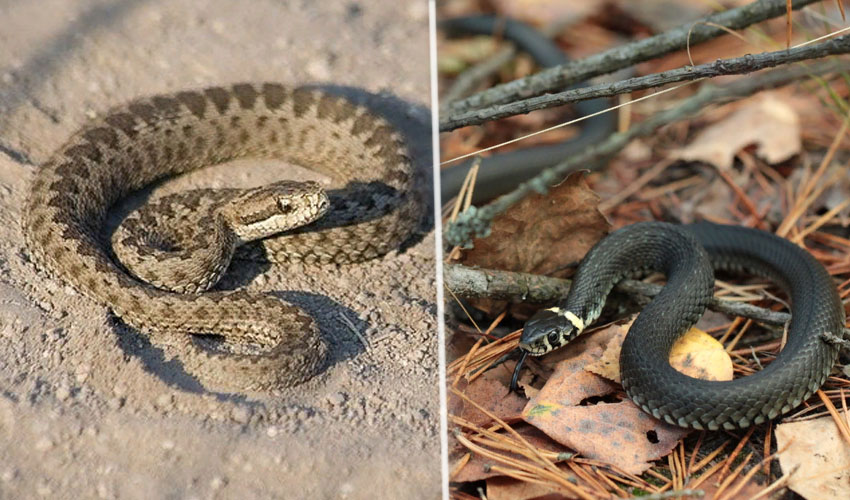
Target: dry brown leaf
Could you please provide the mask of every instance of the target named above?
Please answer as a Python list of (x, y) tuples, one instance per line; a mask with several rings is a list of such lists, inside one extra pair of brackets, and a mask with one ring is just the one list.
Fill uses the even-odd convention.
[(523, 411), (523, 418), (560, 443), (586, 456), (620, 467), (628, 472), (639, 474), (648, 468), (652, 460), (665, 456), (688, 431), (662, 422), (648, 415), (628, 401), (611, 404), (579, 405), (589, 398), (605, 396), (619, 389), (614, 383), (588, 370), (589, 366), (599, 367), (604, 353), (612, 351), (616, 344), (616, 356), (619, 357), (619, 347), (630, 325), (613, 325), (592, 334), (583, 336), (557, 352), (561, 357), (552, 375), (537, 395), (530, 400)]
[[(697, 328), (692, 328), (674, 344), (669, 358), (670, 364), (680, 372), (692, 377), (707, 380), (724, 381), (733, 379), (733, 367), (731, 358), (721, 343), (705, 332)], [(616, 334), (612, 337), (601, 357), (587, 366), (586, 370), (616, 382), (620, 384), (619, 363), (620, 348), (631, 324), (630, 322), (618, 327)]]
[[(592, 335), (583, 335), (563, 348), (544, 358), (544, 366), (550, 363), (555, 367), (556, 373), (570, 373), (575, 377), (566, 390), (570, 390), (571, 402), (577, 404), (585, 398), (607, 394), (617, 389), (615, 385), (591, 373), (584, 371), (584, 367), (591, 361), (598, 358), (609, 339), (616, 329), (607, 328), (596, 332)], [(463, 379), (459, 381), (457, 388), (478, 404), (492, 412), (505, 421), (516, 422), (522, 419), (522, 410), (529, 401), (509, 391), (509, 386), (515, 361), (509, 361), (484, 373), (470, 384)], [(448, 413), (459, 417), (481, 426), (489, 425), (492, 420), (457, 396), (448, 393)], [(528, 372), (519, 380), (523, 386), (527, 385), (524, 380)], [(525, 393), (532, 396), (530, 392)]]
[(539, 389), (533, 386), (528, 382), (520, 378), (518, 381), (519, 388), (520, 386), (527, 397), (532, 398), (536, 396), (539, 392)]
[[(580, 261), (591, 247), (609, 232), (610, 225), (598, 209), (599, 196), (589, 189), (582, 173), (574, 173), (558, 185), (551, 188), (546, 195), (531, 194), (494, 219), (490, 236), (473, 240), (474, 248), (463, 252), (460, 262), (466, 265), (561, 277), (567, 276), (571, 271), (570, 266)], [(478, 299), (471, 302), (479, 309), (494, 314), (505, 308), (505, 302), (486, 299)], [(512, 316), (521, 318), (529, 315), (536, 307), (526, 304), (514, 304), (510, 306)]]
[[(749, 215), (749, 210), (739, 203), (739, 199), (735, 192), (723, 178), (716, 177), (701, 188), (692, 199), (685, 199), (676, 209), (682, 213), (686, 220), (708, 219), (734, 221), (744, 225), (747, 221), (745, 217), (742, 221), (742, 211)], [(744, 190), (754, 204), (758, 214), (767, 214), (771, 217), (777, 217), (781, 218), (786, 209), (783, 196), (766, 193), (762, 190), (757, 182), (751, 182), (751, 174), (745, 171), (739, 172), (733, 169), (726, 172), (732, 182)]]
[(610, 404), (602, 403), (586, 406), (570, 406), (560, 404), (557, 399), (549, 400), (537, 397), (537, 405), (527, 406), (524, 415), (525, 420), (541, 430), (558, 442), (586, 457), (591, 458), (616, 466), (629, 473), (640, 474), (650, 467), (652, 461), (667, 455), (690, 430), (667, 424), (649, 415), (629, 401)]
[(589, 189), (581, 172), (569, 176), (563, 183), (550, 189), (546, 195), (532, 194), (513, 206), (494, 220), (490, 237), (474, 239), (474, 248), (464, 252), (461, 262), (465, 264), (479, 267), (554, 276), (565, 276), (564, 268), (581, 260), (589, 249), (609, 231), (610, 225), (598, 209), (599, 197)]
[(787, 160), (801, 151), (802, 146), (800, 120), (798, 114), (792, 107), (772, 93), (765, 93), (752, 98), (727, 117), (707, 127), (687, 146), (672, 154), (672, 158), (690, 161), (702, 161), (723, 169), (729, 169), (733, 164), (735, 155), (746, 147), (753, 144), (757, 145), (756, 153), (770, 164), (775, 164)]
[(588, 364), (598, 357), (600, 353), (585, 352), (574, 358), (565, 360), (557, 364), (554, 372), (536, 395), (529, 400), (527, 408), (542, 400), (548, 400), (555, 395), (561, 405), (577, 405), (588, 398), (604, 396), (615, 392), (618, 388), (615, 384), (597, 375), (586, 370)]
[[(469, 384), (462, 380), (458, 384), (457, 388), (471, 399), (503, 420), (510, 422), (515, 422), (521, 420), (521, 413), (526, 403), (525, 399), (510, 391), (498, 369), (490, 370)], [(462, 399), (450, 392), (447, 399), (448, 407), (448, 413), (462, 418), (479, 426), (485, 426), (492, 423), (492, 419)]]
[[(837, 500), (850, 498), (850, 445), (843, 439), (831, 415), (811, 420), (779, 424), (776, 428), (777, 449), (782, 450), (779, 454), (780, 465), (785, 475), (795, 467), (799, 467), (789, 480), (788, 487), (808, 500)], [(840, 418), (847, 419), (847, 414), (839, 412)]]
[(586, 366), (585, 370), (617, 383), (621, 383), (619, 371), (619, 362), (620, 348), (633, 321), (630, 321), (624, 324), (612, 326), (613, 334), (607, 344), (601, 356)]

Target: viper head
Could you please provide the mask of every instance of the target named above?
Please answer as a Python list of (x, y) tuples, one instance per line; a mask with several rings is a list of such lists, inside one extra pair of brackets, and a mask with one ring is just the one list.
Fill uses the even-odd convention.
[(280, 181), (264, 186), (248, 190), (231, 200), (221, 208), (220, 212), (242, 242), (250, 241), (266, 237), (311, 223), (326, 213), (329, 207), (329, 201), (325, 192), (317, 182)]
[(564, 311), (556, 307), (540, 310), (526, 322), (518, 346), (524, 351), (533, 356), (541, 356), (563, 345), (579, 332), (576, 331), (578, 326), (576, 322), (581, 322), (576, 315)]

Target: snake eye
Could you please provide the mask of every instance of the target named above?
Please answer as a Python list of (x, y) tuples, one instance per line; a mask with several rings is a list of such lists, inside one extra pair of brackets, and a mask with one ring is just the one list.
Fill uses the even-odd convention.
[(547, 335), (547, 339), (549, 343), (553, 346), (557, 345), (559, 341), (559, 334), (556, 332), (552, 332)]
[(294, 208), (288, 201), (280, 200), (278, 200), (278, 204), (280, 211), (284, 214), (286, 214), (292, 212)]

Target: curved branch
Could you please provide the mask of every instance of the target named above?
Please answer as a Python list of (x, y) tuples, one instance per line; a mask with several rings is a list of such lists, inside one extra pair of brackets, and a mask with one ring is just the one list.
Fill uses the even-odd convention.
[(672, 83), (736, 74), (743, 74), (781, 65), (850, 52), (850, 35), (845, 35), (824, 42), (788, 50), (783, 50), (720, 60), (696, 66), (690, 66), (615, 82), (573, 89), (558, 93), (545, 95), (452, 115), (440, 122), (440, 131), (444, 132), (467, 126), (478, 125), (489, 121), (589, 99), (610, 97), (639, 90), (657, 87)]
[[(685, 48), (688, 43), (692, 46), (727, 33), (723, 30), (706, 24), (710, 23), (734, 30), (738, 30), (762, 21), (786, 14), (786, 0), (759, 0), (747, 5), (708, 16), (661, 34), (602, 52), (589, 57), (544, 70), (535, 74), (491, 88), (451, 104), (450, 108), (455, 114), (486, 106), (510, 102), (551, 91), (556, 91), (577, 83)], [(799, 9), (818, 0), (793, 0), (792, 9)]]
[[(567, 294), (571, 284), (570, 280), (523, 273), (467, 267), (459, 264), (445, 264), (444, 269), (444, 284), (456, 295), (468, 298), (484, 298), (528, 302), (548, 302), (563, 299)], [(709, 309), (731, 315), (744, 317), (772, 325), (783, 325), (791, 319), (790, 313), (773, 311), (743, 302), (731, 301), (713, 297), (708, 305)], [(664, 286), (635, 280), (623, 280), (614, 288), (618, 291), (633, 296), (648, 298), (655, 297)]]

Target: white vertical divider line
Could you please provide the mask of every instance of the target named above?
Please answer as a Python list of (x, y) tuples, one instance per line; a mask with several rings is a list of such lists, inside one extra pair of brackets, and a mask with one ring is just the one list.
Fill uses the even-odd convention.
[(444, 314), (442, 230), (441, 211), (441, 201), (439, 185), (440, 179), (439, 116), (437, 66), (436, 29), (436, 0), (428, 0), (429, 6), (430, 83), (431, 96), (433, 189), (434, 205), (435, 255), (437, 318), (437, 328), (440, 412), (440, 440), (441, 488), (443, 500), (449, 500), (448, 438), (447, 433), (446, 353), (445, 342)]

